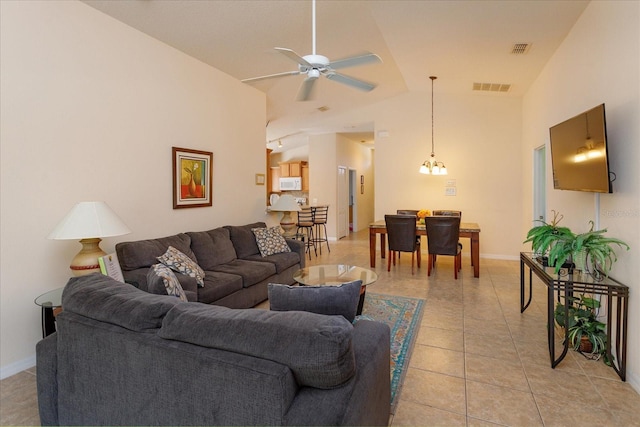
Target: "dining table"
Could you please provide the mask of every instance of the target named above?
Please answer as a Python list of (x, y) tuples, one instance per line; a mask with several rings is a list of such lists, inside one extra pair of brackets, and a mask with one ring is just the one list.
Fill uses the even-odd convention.
[[(480, 277), (480, 259), (479, 255), (480, 237), (480, 228), (477, 223), (465, 222), (461, 222), (460, 227), (459, 236), (463, 238), (470, 238), (471, 266), (472, 264), (475, 278)], [(385, 220), (379, 220), (369, 224), (370, 256), (370, 266), (375, 268), (376, 258), (376, 236), (380, 234), (380, 243), (381, 257), (385, 259), (386, 253), (386, 225)], [(416, 236), (426, 236), (427, 233), (425, 224), (417, 223)]]

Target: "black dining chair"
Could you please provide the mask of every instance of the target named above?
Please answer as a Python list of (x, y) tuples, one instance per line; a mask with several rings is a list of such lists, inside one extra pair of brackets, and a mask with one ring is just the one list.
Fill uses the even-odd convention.
[(452, 216), (461, 217), (462, 213), (461, 211), (453, 210), (434, 210), (432, 213), (433, 216)]
[(396, 214), (397, 213), (399, 215), (412, 215), (417, 217), (419, 210), (397, 210)]
[(421, 265), (421, 258), (420, 241), (416, 239), (416, 217), (412, 215), (385, 215), (385, 219), (388, 247), (388, 271), (390, 271), (392, 258), (395, 266), (396, 260), (395, 256), (396, 252), (408, 252), (412, 253), (411, 271), (414, 275), (414, 269), (415, 255), (417, 251), (417, 264), (419, 269)]
[(454, 257), (454, 278), (458, 279), (458, 272), (461, 268), (461, 256), (462, 246), (459, 242), (460, 217), (456, 216), (427, 216), (425, 220), (428, 244), (428, 251), (429, 255), (428, 262), (428, 276), (430, 276), (431, 270), (435, 267), (436, 255), (446, 255)]

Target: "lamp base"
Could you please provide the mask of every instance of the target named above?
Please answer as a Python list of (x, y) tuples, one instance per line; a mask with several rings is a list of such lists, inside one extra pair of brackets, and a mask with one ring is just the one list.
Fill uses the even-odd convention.
[(98, 262), (98, 258), (107, 254), (98, 246), (102, 239), (98, 238), (90, 238), (88, 239), (81, 239), (80, 242), (83, 246), (79, 253), (75, 256), (71, 262), (70, 268), (75, 276), (82, 276), (97, 272), (100, 272), (100, 267)]
[(293, 220), (291, 216), (291, 211), (285, 211), (281, 220), (280, 225), (284, 231), (282, 235), (286, 238), (289, 237), (293, 237), (295, 234), (295, 230), (296, 224)]

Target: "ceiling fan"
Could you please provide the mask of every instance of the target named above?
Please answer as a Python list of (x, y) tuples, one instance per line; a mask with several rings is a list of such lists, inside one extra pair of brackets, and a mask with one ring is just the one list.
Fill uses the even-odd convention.
[(316, 27), (315, 6), (316, 0), (312, 0), (312, 54), (300, 57), (297, 53), (290, 49), (277, 47), (275, 49), (298, 64), (298, 70), (245, 79), (241, 81), (247, 83), (268, 79), (292, 75), (296, 75), (307, 74), (298, 92), (297, 101), (306, 101), (311, 99), (312, 90), (317, 79), (322, 75), (329, 79), (363, 91), (372, 91), (376, 86), (375, 84), (338, 73), (334, 70), (360, 65), (382, 62), (378, 55), (371, 53), (367, 53), (360, 55), (337, 60), (332, 62), (325, 56), (316, 54)]

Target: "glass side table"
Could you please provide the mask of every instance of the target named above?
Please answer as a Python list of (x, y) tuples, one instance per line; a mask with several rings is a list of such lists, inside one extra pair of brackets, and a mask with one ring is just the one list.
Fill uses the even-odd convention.
[(61, 301), (62, 293), (64, 288), (59, 288), (38, 296), (34, 301), (35, 304), (41, 307), (42, 313), (42, 328), (43, 338), (51, 334), (56, 331), (55, 322), (55, 316), (61, 309)]

